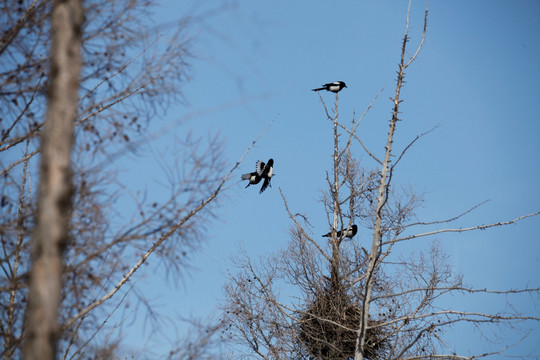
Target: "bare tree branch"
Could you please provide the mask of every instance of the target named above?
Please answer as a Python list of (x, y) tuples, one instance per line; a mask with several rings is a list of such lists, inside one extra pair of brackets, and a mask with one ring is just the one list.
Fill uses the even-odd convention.
[(527, 218), (536, 216), (540, 214), (540, 211), (524, 215), (523, 215), (512, 220), (505, 221), (494, 223), (463, 228), (444, 229), (436, 230), (424, 233), (411, 235), (399, 238), (394, 239), (388, 242), (383, 243), (385, 244), (392, 243), (429, 236), (442, 233), (447, 233), (458, 232), (456, 233), (478, 230), (484, 230), (489, 228), (508, 225), (513, 224), (517, 222)]

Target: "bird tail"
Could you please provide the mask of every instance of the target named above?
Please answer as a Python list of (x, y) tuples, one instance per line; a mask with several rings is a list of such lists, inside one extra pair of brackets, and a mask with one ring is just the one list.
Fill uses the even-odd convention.
[[(250, 180), (252, 174), (250, 173), (245, 173), (247, 174), (243, 174), (241, 177), (242, 180)], [(249, 181), (245, 188), (249, 187), (251, 185), (251, 181), (250, 183)]]
[(325, 90), (324, 86), (323, 88), (317, 88), (311, 90), (313, 91), (318, 91)]

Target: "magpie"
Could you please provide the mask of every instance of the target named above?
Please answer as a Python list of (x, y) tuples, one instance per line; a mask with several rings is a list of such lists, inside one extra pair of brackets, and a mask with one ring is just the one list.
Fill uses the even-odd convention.
[(334, 81), (334, 82), (325, 84), (320, 88), (312, 89), (312, 91), (318, 91), (325, 90), (330, 91), (336, 93), (340, 91), (345, 87), (347, 87), (344, 81)]
[(261, 161), (257, 161), (256, 166), (256, 171), (242, 175), (242, 180), (249, 180), (249, 183), (245, 186), (247, 187), (253, 184), (258, 184), (263, 178), (264, 180), (263, 184), (260, 190), (260, 194), (261, 193), (266, 190), (267, 186), (271, 186), (270, 182), (273, 175), (273, 163), (274, 163), (273, 159), (269, 159), (266, 164)]
[[(357, 232), (357, 225), (352, 225), (352, 228), (346, 229), (345, 230), (344, 229), (345, 237), (351, 238), (355, 236)], [(342, 237), (342, 233), (341, 231), (337, 231), (337, 237), (338, 239)], [(325, 237), (330, 237), (332, 233), (330, 232), (321, 236)]]

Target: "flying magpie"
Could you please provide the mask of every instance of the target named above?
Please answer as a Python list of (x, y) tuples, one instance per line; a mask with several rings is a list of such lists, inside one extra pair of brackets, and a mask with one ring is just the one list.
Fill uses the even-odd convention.
[(242, 180), (249, 180), (249, 183), (245, 186), (247, 187), (253, 184), (258, 184), (263, 178), (264, 180), (263, 184), (260, 190), (260, 194), (261, 193), (266, 190), (267, 186), (271, 186), (270, 182), (273, 175), (273, 163), (274, 163), (273, 159), (269, 159), (266, 164), (261, 161), (257, 161), (256, 166), (256, 171), (242, 175)]
[(320, 88), (312, 89), (312, 91), (318, 91), (325, 90), (330, 91), (336, 93), (340, 91), (345, 87), (347, 87), (344, 81), (334, 81), (334, 82), (325, 84)]
[[(357, 232), (357, 225), (352, 225), (352, 228), (346, 229), (345, 230), (344, 229), (345, 237), (351, 238), (355, 236)], [(337, 237), (338, 239), (342, 237), (342, 233), (341, 231), (337, 231)], [(330, 237), (332, 233), (330, 232), (321, 236), (325, 237)]]

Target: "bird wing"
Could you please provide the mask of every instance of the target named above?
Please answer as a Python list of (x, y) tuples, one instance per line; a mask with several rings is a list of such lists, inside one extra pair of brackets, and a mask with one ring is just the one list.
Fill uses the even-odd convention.
[(265, 163), (261, 161), (257, 161), (256, 168), (256, 172), (260, 177), (263, 174), (265, 166)]
[(265, 166), (261, 175), (261, 176), (271, 178), (273, 175), (273, 167), (269, 161)]
[(265, 178), (264, 182), (260, 190), (260, 193), (264, 192), (269, 185), (270, 184), (270, 180), (267, 178)]
[[(329, 232), (326, 234), (321, 236), (326, 237), (330, 237), (332, 233), (333, 232)], [(337, 231), (336, 236), (339, 239), (341, 236), (341, 231)]]

